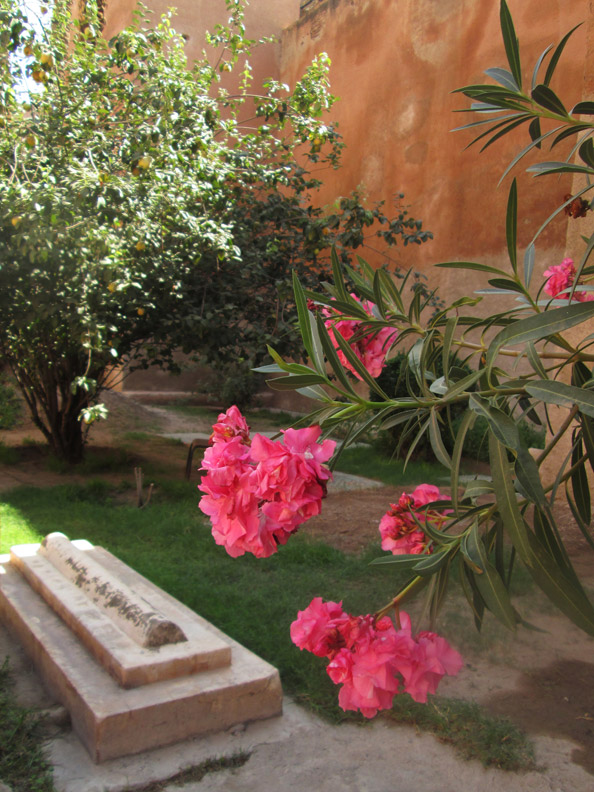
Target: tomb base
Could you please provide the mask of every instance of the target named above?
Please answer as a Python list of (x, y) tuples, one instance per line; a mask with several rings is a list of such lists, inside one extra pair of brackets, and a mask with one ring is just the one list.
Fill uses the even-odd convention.
[(152, 595), (168, 602), (188, 623), (193, 622), (231, 648), (231, 659), (228, 665), (125, 689), (90, 653), (67, 625), (30, 585), (10, 561), (10, 556), (0, 556), (0, 618), (18, 638), (31, 658), (50, 693), (68, 709), (73, 727), (95, 763), (170, 744), (195, 736), (224, 730), (239, 723), (268, 718), (282, 712), (282, 692), (278, 673), (276, 669), (231, 639), (101, 548), (85, 550), (111, 573), (150, 601)]

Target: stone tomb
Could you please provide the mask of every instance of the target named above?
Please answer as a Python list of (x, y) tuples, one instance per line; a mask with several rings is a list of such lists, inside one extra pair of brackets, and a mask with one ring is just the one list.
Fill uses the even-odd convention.
[(96, 763), (143, 751), (202, 734), (223, 730), (239, 723), (275, 716), (282, 711), (282, 692), (277, 670), (244, 648), (104, 550), (83, 540), (71, 542), (63, 535), (55, 533), (45, 538), (42, 544), (14, 546), (9, 555), (0, 556), (0, 619), (17, 635), (51, 693), (68, 709), (74, 729)]

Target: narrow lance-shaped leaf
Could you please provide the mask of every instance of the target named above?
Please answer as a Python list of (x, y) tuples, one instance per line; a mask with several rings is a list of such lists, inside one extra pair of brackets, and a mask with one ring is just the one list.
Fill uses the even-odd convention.
[(590, 101), (584, 101), (576, 104), (572, 109), (572, 114), (577, 114), (594, 115), (594, 102)]
[(537, 505), (533, 513), (533, 523), (535, 535), (547, 552), (562, 569), (567, 573), (568, 577), (572, 577), (574, 581), (577, 580), (570, 563), (555, 523), (553, 514), (550, 509), (546, 507), (542, 509)]
[(515, 31), (512, 18), (505, 0), (501, 0), (500, 13), (500, 25), (506, 53), (511, 72), (518, 87), (521, 89), (522, 85), (522, 79), (519, 48), (518, 41)]
[(573, 448), (572, 455), (572, 465), (573, 471), (571, 477), (571, 484), (576, 506), (582, 521), (585, 525), (589, 525), (591, 521), (591, 504), (590, 491), (588, 479), (584, 461), (581, 461), (583, 452), (582, 442), (578, 439)]
[(382, 284), (382, 286), (386, 291), (388, 296), (392, 301), (396, 307), (399, 313), (404, 314), (404, 306), (401, 295), (392, 277), (383, 269), (378, 269), (377, 272)]
[(498, 507), (505, 528), (521, 559), (527, 564), (531, 562), (531, 554), (528, 536), (528, 532), (519, 508), (515, 489), (512, 478), (505, 445), (500, 442), (494, 434), (490, 433), (489, 438), (489, 455), (494, 488)]
[(469, 604), (472, 610), (476, 629), (480, 632), (485, 608), (484, 602), (476, 586), (475, 577), (472, 570), (467, 564), (461, 563), (459, 566), (459, 574), (462, 589)]
[(433, 575), (447, 563), (451, 558), (452, 553), (456, 550), (455, 545), (449, 545), (428, 556), (421, 556), (420, 560), (417, 554), (417, 562), (412, 570), (417, 574), (422, 575)]
[(501, 68), (495, 67), (493, 68), (485, 69), (485, 74), (493, 79), (501, 85), (519, 94), (520, 89), (510, 71)]
[(349, 295), (345, 287), (342, 270), (335, 246), (332, 246), (331, 253), (331, 262), (333, 273), (334, 284), (341, 299), (348, 303)]
[(491, 434), (489, 440), (490, 458), (497, 503), (504, 526), (517, 552), (540, 587), (556, 606), (584, 631), (594, 636), (594, 609), (583, 591), (573, 577), (569, 578), (545, 550), (537, 538), (527, 528), (518, 506), (505, 447)]
[(318, 312), (316, 315), (316, 327), (323, 350), (333, 372), (341, 384), (351, 395), (355, 395), (355, 393), (348, 376), (337, 355), (333, 344), (323, 319)]
[(311, 359), (314, 360), (314, 355), (309, 314), (307, 307), (307, 303), (303, 289), (295, 271), (294, 270), (292, 276), (293, 282), (293, 286), (296, 305), (298, 316), (299, 326), (306, 352)]
[(579, 627), (589, 634), (594, 636), (594, 608), (582, 588), (572, 567), (570, 575), (553, 560), (533, 534), (528, 534), (532, 553), (532, 562), (528, 566), (530, 573), (544, 592), (555, 605)]
[(579, 155), (583, 162), (591, 168), (594, 168), (594, 143), (590, 137), (580, 145), (579, 150)]
[[(529, 126), (529, 132), (531, 139), (531, 143), (521, 150), (510, 162), (499, 179), (498, 186), (502, 183), (506, 176), (525, 155), (534, 148), (541, 148), (543, 141), (563, 128), (563, 125), (558, 126), (544, 134), (540, 134), (540, 128), (539, 119), (534, 119)], [(537, 121), (538, 127), (533, 123)]]
[(572, 34), (580, 27), (582, 23), (580, 23), (573, 28), (565, 35), (557, 46), (552, 56), (545, 74), (544, 85), (548, 86), (552, 78), (558, 62), (567, 43)]
[(532, 117), (527, 113), (521, 113), (517, 115), (516, 120), (512, 121), (506, 126), (502, 128), (495, 134), (480, 148), (481, 153), (498, 140), (516, 128), (525, 123)]
[(517, 183), (515, 178), (511, 184), (508, 199), (506, 218), (506, 234), (508, 253), (514, 273), (517, 273)]
[(451, 460), (443, 442), (439, 425), (437, 410), (435, 408), (430, 411), (429, 433), (430, 441), (432, 449), (438, 461), (442, 463), (446, 468), (451, 468)]
[(442, 262), (434, 265), (439, 268), (464, 269), (473, 270), (496, 274), (504, 277), (507, 273), (501, 269), (475, 262)]
[(552, 49), (553, 45), (548, 45), (545, 49), (541, 54), (537, 60), (534, 68), (532, 78), (531, 89), (534, 89), (538, 82), (538, 73), (543, 62), (548, 52)]
[(594, 392), (566, 384), (558, 381), (548, 380), (541, 380), (527, 383), (526, 390), (530, 395), (547, 403), (571, 407), (575, 404), (581, 413), (594, 417)]
[(492, 432), (507, 448), (514, 449), (518, 449), (520, 445), (519, 435), (517, 426), (514, 420), (497, 408), (493, 407), (487, 400), (473, 393), (469, 398), (469, 408), (486, 419)]
[(381, 276), (379, 274), (380, 270), (376, 270), (374, 275), (373, 284), (373, 288), (375, 299), (375, 303), (379, 312), (382, 317), (385, 317), (386, 312), (382, 290)]
[(566, 109), (557, 95), (546, 85), (541, 84), (538, 85), (532, 90), (531, 95), (532, 99), (538, 104), (551, 112), (568, 118), (568, 114)]
[(544, 489), (540, 478), (538, 466), (529, 451), (522, 447), (517, 450), (517, 457), (515, 467), (516, 475), (524, 490), (531, 500), (536, 503), (543, 509), (547, 507)]
[(456, 433), (456, 437), (452, 454), (451, 467), (451, 494), (452, 500), (456, 514), (459, 515), (459, 501), (458, 492), (459, 484), (460, 466), (465, 439), (468, 431), (473, 426), (476, 419), (476, 414), (470, 410), (466, 410), (463, 415), (462, 419)]
[(510, 629), (515, 629), (519, 620), (516, 612), (511, 603), (508, 592), (502, 579), (497, 571), (488, 559), (486, 551), (478, 532), (478, 524), (475, 522), (462, 543), (462, 554), (482, 569), (481, 573), (473, 571), (475, 583), (487, 607), (497, 619)]
[(450, 365), (451, 349), (455, 331), (457, 326), (458, 318), (456, 317), (451, 317), (447, 321), (443, 339), (442, 356), (442, 366), (446, 383), (449, 384), (449, 373)]
[(534, 267), (535, 259), (535, 245), (531, 242), (528, 246), (525, 252), (524, 257), (524, 282), (527, 288), (529, 287)]
[(500, 349), (506, 345), (512, 346), (549, 338), (557, 333), (579, 324), (594, 315), (594, 306), (589, 303), (582, 303), (548, 311), (525, 318), (514, 322), (499, 332), (492, 341), (487, 352), (486, 366), (491, 367)]
[(337, 332), (335, 338), (346, 359), (364, 382), (382, 398), (387, 400), (389, 398), (375, 380), (369, 373), (350, 345), (341, 334)]
[(419, 560), (419, 554), (407, 555), (389, 555), (383, 556), (373, 559), (370, 563), (370, 565), (392, 565), (403, 568), (408, 569), (412, 568)]

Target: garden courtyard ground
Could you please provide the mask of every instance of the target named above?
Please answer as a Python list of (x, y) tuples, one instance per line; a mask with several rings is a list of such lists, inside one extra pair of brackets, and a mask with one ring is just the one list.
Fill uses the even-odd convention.
[[(513, 638), (490, 620), (479, 637), (459, 617), (463, 601), (450, 602), (439, 630), (462, 652), (466, 665), (457, 678), (444, 680), (439, 692), (445, 696), (477, 701), (491, 714), (504, 716), (523, 728), (535, 742), (536, 769), (520, 773), (506, 772), (461, 759), (450, 746), (440, 744), (435, 737), (381, 718), (364, 728), (353, 724), (331, 726), (289, 701), (283, 718), (142, 756), (93, 767), (66, 727), (57, 728), (48, 746), (58, 781), (67, 792), (101, 792), (105, 789), (139, 788), (172, 792), (180, 786), (146, 787), (147, 781), (172, 775), (182, 766), (199, 763), (212, 756), (228, 756), (237, 751), (252, 752), (244, 766), (207, 774), (201, 781), (186, 780), (183, 791), (226, 789), (231, 791), (307, 789), (325, 791), (339, 787), (359, 792), (500, 790), (540, 792), (589, 792), (594, 786), (594, 642), (552, 611), (536, 592), (529, 590), (522, 599), (528, 620), (542, 631), (521, 628)], [(92, 444), (104, 454), (119, 445), (124, 434), (142, 442), (140, 465), (145, 469), (165, 459), (182, 482), (187, 448), (159, 436), (170, 432), (209, 432), (208, 419), (136, 403), (116, 394), (111, 400), (113, 419), (93, 432)], [(332, 487), (321, 514), (302, 530), (349, 554), (357, 553), (377, 538), (377, 523), (389, 504), (404, 490), (397, 486), (349, 488)], [(88, 479), (89, 474), (70, 473), (48, 465), (34, 428), (26, 422), (0, 436), (5, 446), (19, 448), (18, 457), (0, 466), (0, 492), (21, 485), (49, 487)], [(21, 698), (29, 707), (50, 705), (23, 656), (4, 631), (0, 631), (0, 656), (11, 655)], [(594, 587), (594, 571), (584, 560), (583, 546), (573, 530), (569, 516), (563, 515), (574, 559), (590, 590)], [(133, 471), (129, 467), (130, 488), (122, 492), (122, 498), (135, 499)], [(106, 470), (97, 475), (107, 480), (120, 480), (123, 473)]]

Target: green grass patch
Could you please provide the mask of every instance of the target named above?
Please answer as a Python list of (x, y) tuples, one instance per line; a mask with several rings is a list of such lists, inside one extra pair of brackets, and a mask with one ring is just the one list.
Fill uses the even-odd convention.
[(6, 445), (4, 442), (0, 441), (0, 464), (7, 465), (13, 465), (17, 463), (19, 459), (19, 455), (17, 449), (11, 446)]
[(0, 377), (0, 429), (11, 429), (20, 422), (22, 415), (22, 405), (16, 391), (5, 377)]
[[(266, 428), (287, 428), (299, 420), (300, 416), (286, 412), (262, 408), (248, 410), (243, 413), (251, 431), (257, 431)], [(207, 419), (211, 425), (215, 423), (221, 411), (220, 409), (182, 403), (170, 403), (158, 405), (160, 409), (186, 416)]]
[[(259, 560), (249, 556), (233, 559), (211, 539), (210, 526), (198, 510), (198, 492), (184, 481), (159, 481), (149, 508), (141, 510), (121, 501), (121, 493), (101, 481), (44, 489), (18, 488), (4, 494), (0, 510), (3, 552), (12, 544), (38, 541), (47, 533), (60, 530), (72, 539), (83, 538), (104, 547), (159, 586), (279, 669), (285, 691), (335, 724), (342, 721), (364, 722), (360, 715), (342, 712), (337, 703), (337, 689), (326, 674), (324, 662), (307, 652), (299, 651), (290, 640), (289, 625), (315, 596), (342, 602), (345, 610), (354, 613), (370, 613), (386, 603), (404, 579), (390, 566), (369, 568), (369, 562), (378, 555), (375, 547), (360, 556), (350, 556), (299, 533), (273, 557)], [(476, 750), (466, 748), (467, 736), (460, 726), (447, 739), (464, 752)], [(396, 707), (402, 707), (408, 696), (396, 698)], [(491, 763), (499, 765), (500, 759), (492, 758)]]
[(523, 731), (506, 719), (490, 717), (477, 703), (438, 697), (431, 697), (427, 704), (420, 704), (405, 696), (396, 696), (392, 710), (386, 713), (386, 717), (399, 723), (406, 723), (433, 734), (441, 741), (451, 745), (466, 759), (478, 759), (486, 767), (494, 767), (511, 771), (523, 771), (536, 769), (534, 750)]
[(86, 450), (85, 457), (82, 462), (72, 465), (65, 461), (49, 454), (46, 463), (47, 470), (63, 474), (75, 472), (80, 476), (127, 471), (137, 462), (137, 458), (129, 449), (122, 447), (91, 447)]
[(35, 713), (16, 704), (13, 693), (13, 687), (7, 660), (5, 660), (0, 670), (0, 778), (11, 788), (12, 792), (53, 792), (54, 788), (50, 767), (43, 754), (42, 745), (41, 723)]
[(423, 461), (417, 461), (411, 460), (405, 468), (403, 460), (383, 456), (372, 446), (362, 445), (351, 448), (347, 448), (341, 455), (338, 461), (337, 470), (351, 474), (379, 480), (386, 484), (395, 486), (408, 485), (417, 485), (422, 483), (447, 484), (449, 477), (447, 470), (439, 464)]

